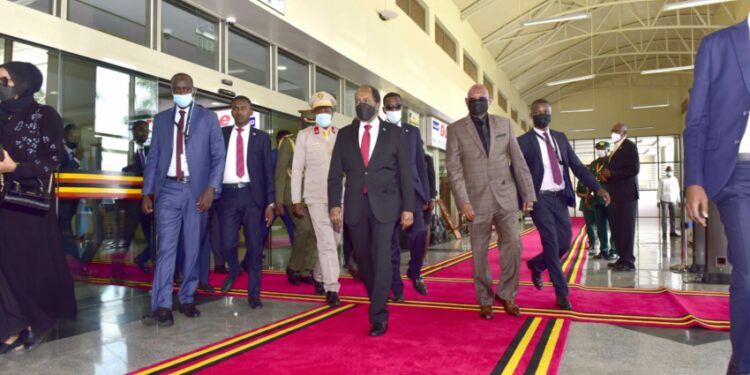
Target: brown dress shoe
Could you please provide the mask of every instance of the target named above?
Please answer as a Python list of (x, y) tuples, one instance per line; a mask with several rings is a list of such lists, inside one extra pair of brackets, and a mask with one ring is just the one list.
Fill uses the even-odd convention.
[(514, 302), (510, 301), (506, 301), (500, 298), (499, 296), (495, 295), (495, 300), (499, 302), (502, 306), (507, 314), (511, 316), (516, 316), (516, 317), (521, 315), (520, 309)]
[(488, 305), (489, 306), (480, 306), (480, 317), (484, 319), (489, 320), (493, 318), (493, 313), (492, 306)]

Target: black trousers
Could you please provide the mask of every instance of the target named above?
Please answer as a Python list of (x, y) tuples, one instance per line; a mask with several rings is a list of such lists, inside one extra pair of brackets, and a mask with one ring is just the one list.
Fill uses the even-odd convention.
[(570, 248), (572, 233), (571, 225), (564, 190), (551, 195), (540, 192), (537, 196), (537, 201), (532, 212), (532, 219), (539, 233), (543, 248), (543, 252), (528, 261), (528, 265), (536, 271), (540, 273), (547, 269), (555, 288), (556, 296), (568, 296), (568, 285), (561, 264), (561, 259)]
[(615, 247), (620, 258), (617, 262), (626, 264), (635, 267), (634, 245), (635, 225), (638, 200), (625, 201), (613, 199), (609, 207), (609, 218)]
[(391, 284), (391, 242), (395, 221), (389, 222), (380, 222), (374, 215), (368, 201), (364, 206), (358, 223), (354, 225), (346, 225), (351, 239), (354, 251), (354, 257), (359, 270), (360, 276), (366, 287), (370, 301), (369, 317), (372, 324), (387, 321), (388, 313), (386, 306)]

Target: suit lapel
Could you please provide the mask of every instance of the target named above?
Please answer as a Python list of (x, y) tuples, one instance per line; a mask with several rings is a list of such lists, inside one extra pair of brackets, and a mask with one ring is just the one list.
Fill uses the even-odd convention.
[(174, 151), (175, 135), (176, 131), (175, 118), (175, 107), (173, 107), (172, 111), (170, 111), (165, 115), (170, 116), (165, 120), (166, 126), (162, 126), (164, 134), (167, 140), (166, 145), (166, 150), (168, 150), (166, 154), (171, 162), (172, 155)]
[(388, 137), (390, 137), (389, 133), (393, 131), (388, 131), (384, 121), (380, 120), (380, 125), (378, 130), (379, 132), (372, 154), (369, 161), (368, 166), (372, 164), (376, 161), (380, 160), (380, 154), (382, 154), (385, 142), (386, 142)]
[(249, 167), (251, 160), (251, 153), (253, 149), (257, 132), (255, 128), (252, 128), (249, 124), (244, 128), (247, 129), (247, 136), (249, 137), (247, 141), (247, 146), (245, 150), (245, 154), (246, 162), (245, 166), (249, 173)]
[(494, 117), (493, 117), (488, 114), (489, 118), (488, 124), (489, 128), (489, 138), (488, 142), (489, 146), (489, 155), (492, 155), (493, 151), (498, 148), (495, 143), (497, 142), (496, 135), (500, 132), (497, 128), (499, 125)]
[(357, 152), (359, 163), (362, 167), (362, 169), (365, 169), (364, 161), (361, 156), (362, 155), (361, 151), (361, 147), (359, 141), (359, 135), (360, 127), (362, 126), (360, 120), (354, 120), (351, 126), (355, 129), (352, 133), (351, 138), (352, 136), (352, 144), (354, 145)]
[[(470, 114), (465, 118), (464, 125), (468, 128), (466, 133), (473, 139), (476, 145), (480, 150), (484, 150), (484, 147), (481, 141), (480, 137), (472, 119)], [(481, 153), (486, 157), (487, 157), (487, 153)]]
[(738, 62), (742, 73), (747, 92), (750, 94), (750, 64), (747, 63), (750, 58), (750, 32), (747, 19), (744, 19), (740, 25), (732, 30), (732, 37)]
[(542, 154), (540, 148), (537, 133), (533, 129), (528, 131), (529, 137), (528, 146), (533, 150), (532, 153), (534, 154), (536, 162), (543, 168)]

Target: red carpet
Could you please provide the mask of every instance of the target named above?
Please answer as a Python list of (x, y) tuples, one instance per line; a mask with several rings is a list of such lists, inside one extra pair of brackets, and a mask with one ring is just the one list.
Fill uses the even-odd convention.
[(344, 374), (353, 373), (376, 374), (438, 374), (535, 373), (555, 373), (559, 365), (570, 322), (564, 320), (527, 317), (513, 318), (502, 315), (490, 321), (478, 319), (474, 312), (442, 308), (429, 311), (429, 324), (425, 324), (425, 310), (415, 307), (394, 307), (390, 309), (391, 315), (388, 333), (384, 337), (370, 338), (365, 335), (369, 328), (366, 305), (351, 304), (336, 308), (319, 308), (312, 314), (301, 318), (293, 317), (290, 322), (274, 327), (267, 327), (246, 333), (140, 370), (134, 374), (168, 373), (245, 374)]

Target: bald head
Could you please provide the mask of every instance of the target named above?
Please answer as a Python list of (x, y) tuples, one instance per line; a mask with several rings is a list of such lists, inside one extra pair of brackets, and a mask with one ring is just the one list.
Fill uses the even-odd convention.
[(490, 98), (488, 89), (482, 84), (474, 84), (469, 90), (467, 94), (467, 101), (472, 99), (479, 98), (485, 98), (489, 101)]
[(616, 123), (612, 128), (612, 133), (616, 133), (622, 135), (620, 136), (625, 136), (627, 133), (628, 129), (627, 125), (626, 125), (622, 123)]
[(490, 99), (488, 88), (481, 84), (475, 84), (470, 89), (465, 100), (467, 106), (471, 115), (475, 117), (482, 118), (486, 116), (489, 107)]

